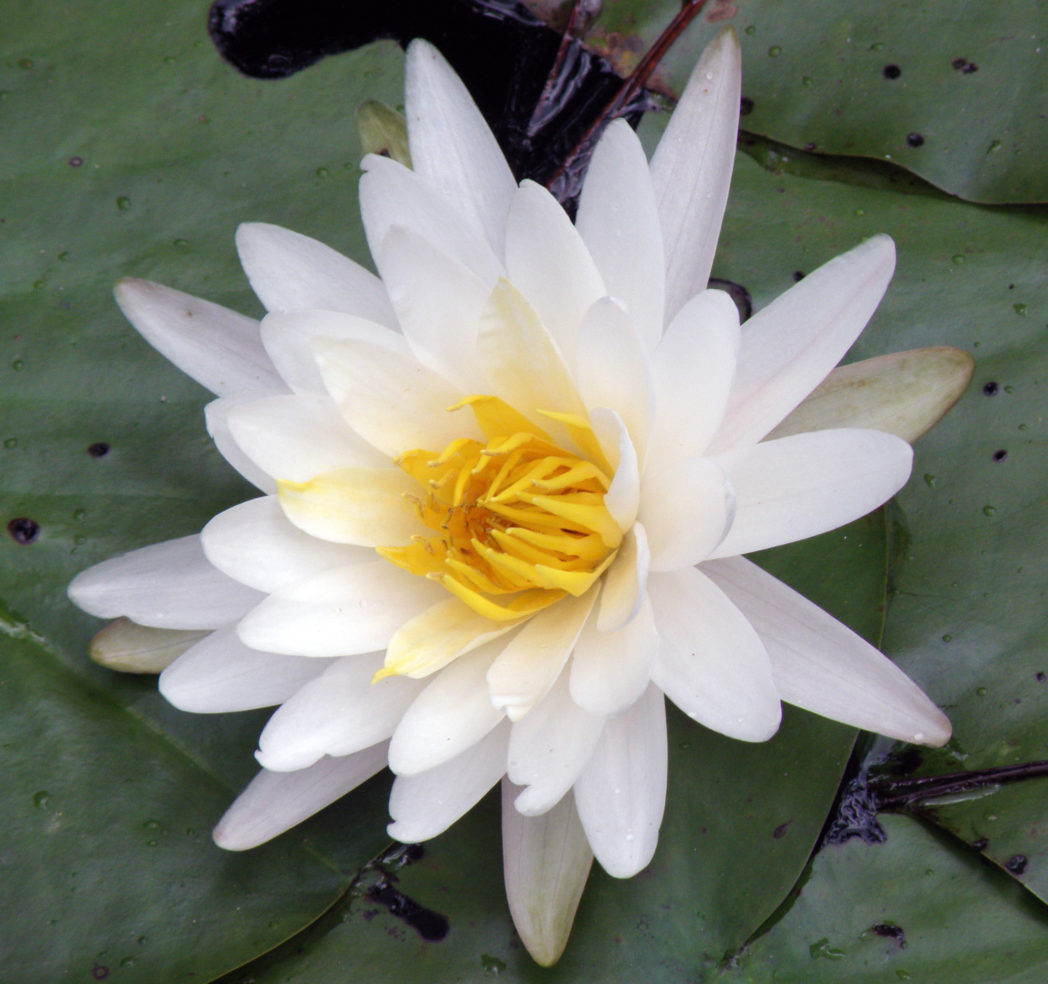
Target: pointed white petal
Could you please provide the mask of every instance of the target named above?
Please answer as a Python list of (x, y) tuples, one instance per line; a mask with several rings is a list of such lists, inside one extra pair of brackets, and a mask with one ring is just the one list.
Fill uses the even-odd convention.
[(440, 834), (462, 816), (496, 784), (505, 772), (509, 726), (505, 721), (479, 742), (455, 758), (435, 768), (413, 776), (399, 776), (394, 780), (388, 808), (394, 821), (387, 829), (390, 836), (402, 842), (413, 843), (425, 840)]
[(692, 298), (673, 320), (653, 355), (652, 368), (657, 404), (648, 447), (647, 469), (658, 469), (684, 458), (700, 455), (706, 450), (722, 421), (734, 378), (739, 348), (740, 330), (738, 309), (728, 294), (718, 290), (707, 290)]
[(385, 239), (391, 228), (398, 226), (410, 229), (448, 256), (455, 257), (486, 283), (493, 283), (505, 273), (501, 260), (482, 233), (461, 215), (456, 202), (444, 200), (432, 186), (417, 173), (385, 157), (370, 154), (361, 162), (365, 172), (359, 184), (360, 208), (371, 255), (379, 256)]
[(310, 768), (290, 773), (260, 771), (235, 801), (216, 826), (213, 835), (216, 845), (227, 850), (240, 851), (258, 846), (291, 828), (338, 799), (375, 775), (384, 768), (386, 747), (384, 743), (347, 757), (323, 759)]
[(363, 267), (322, 243), (301, 234), (268, 223), (244, 223), (237, 228), (236, 243), (240, 260), (255, 293), (269, 311), (289, 311), (301, 309), (319, 309), (345, 312), (392, 327), (397, 323), (381, 280)]
[(650, 602), (644, 593), (636, 616), (623, 626), (611, 631), (602, 631), (594, 618), (588, 621), (575, 647), (570, 670), (570, 690), (573, 701), (593, 715), (613, 715), (625, 710), (643, 694), (649, 682), (658, 641), (653, 612)]
[(579, 339), (580, 356), (576, 375), (580, 396), (587, 407), (592, 410), (598, 407), (614, 407), (626, 425), (639, 459), (643, 461), (655, 406), (650, 358), (631, 318), (613, 298), (601, 298), (587, 311), (582, 322)]
[(894, 663), (837, 620), (787, 586), (742, 557), (705, 563), (703, 569), (750, 621), (767, 647), (777, 688), (783, 700), (835, 720), (901, 740), (935, 746), (943, 745), (952, 733), (948, 719)]
[(221, 713), (273, 706), (287, 700), (303, 685), (323, 672), (327, 664), (326, 660), (261, 652), (244, 646), (231, 627), (212, 633), (183, 654), (162, 673), (159, 680), (159, 691), (170, 703), (182, 710), (195, 713)]
[(589, 843), (599, 863), (613, 877), (630, 877), (645, 867), (654, 855), (665, 804), (667, 769), (667, 745), (664, 698), (658, 688), (650, 685), (643, 697), (628, 710), (607, 723), (594, 754), (575, 786), (575, 804)]
[(718, 462), (707, 458), (695, 457), (678, 461), (645, 478), (640, 518), (646, 529), (651, 553), (651, 571), (675, 570), (693, 565), (707, 558), (716, 546), (722, 542), (732, 525), (735, 514), (735, 494), (731, 482)]
[(438, 51), (426, 41), (416, 39), (408, 47), (405, 65), (405, 110), (412, 163), (415, 171), (461, 212), (462, 217), (483, 234), (496, 252), (500, 252), (507, 210), (516, 188), (516, 182), (499, 146), (465, 86)]
[(440, 586), (402, 570), (368, 552), (367, 558), (353, 564), (327, 571), (272, 594), (240, 621), (237, 632), (246, 645), (264, 651), (312, 656), (338, 656), (384, 649), (401, 625), (446, 595)]
[(531, 957), (541, 966), (551, 966), (559, 959), (567, 943), (580, 899), (586, 883), (593, 858), (571, 796), (565, 796), (558, 805), (540, 817), (524, 817), (512, 806), (517, 790), (506, 780), (502, 781), (502, 834), (505, 888), (513, 923)]
[(328, 569), (345, 565), (358, 555), (354, 548), (317, 539), (304, 533), (287, 520), (276, 496), (270, 496), (247, 501), (217, 515), (205, 527), (201, 534), (203, 549), (210, 563), (229, 576), (251, 587), (269, 593)]
[(703, 52), (652, 158), (651, 169), (666, 256), (666, 319), (671, 320), (691, 296), (706, 288), (726, 205), (736, 145), (741, 91), (741, 53), (736, 33), (730, 28), (719, 33)]
[(603, 577), (603, 585), (596, 625), (603, 633), (618, 630), (637, 615), (643, 599), (650, 566), (650, 551), (645, 527), (640, 523), (634, 523), (624, 537), (616, 559)]
[(594, 432), (607, 457), (615, 469), (614, 477), (604, 498), (604, 505), (620, 529), (624, 531), (630, 529), (637, 517), (641, 495), (638, 455), (624, 422), (616, 412), (605, 407), (598, 407), (590, 415)]
[(494, 707), (488, 695), (485, 676), (500, 647), (497, 642), (458, 658), (428, 681), (425, 688), (404, 714), (391, 741), (389, 755), (390, 768), (399, 775), (413, 775), (442, 764), (466, 750), (490, 732), (505, 716), (503, 711)]
[(625, 306), (646, 349), (652, 351), (661, 336), (664, 325), (665, 262), (658, 210), (648, 162), (638, 137), (625, 120), (614, 120), (606, 128), (589, 163), (577, 213), (576, 225), (593, 258), (609, 293)]
[(369, 445), (347, 426), (333, 400), (325, 395), (299, 393), (243, 402), (231, 405), (226, 415), (226, 425), (240, 450), (269, 478), (302, 483), (317, 475), (347, 467), (375, 468), (389, 465), (389, 459)]
[(506, 646), (488, 670), (487, 680), (492, 702), (496, 707), (506, 708), (511, 718), (515, 719), (527, 712), (545, 695), (556, 680), (569, 656), (597, 596), (597, 591), (592, 588), (579, 598), (566, 598), (536, 614)]
[(205, 421), (207, 430), (217, 449), (229, 464), (248, 481), (264, 493), (269, 494), (276, 493), (276, 484), (272, 477), (262, 469), (242, 450), (230, 430), (229, 419), (233, 411), (242, 404), (250, 404), (256, 402), (258, 396), (252, 395), (237, 397), (226, 397), (215, 400), (205, 406)]
[(711, 580), (694, 568), (649, 576), (649, 587), (659, 638), (653, 673), (654, 682), (689, 716), (717, 732), (745, 741), (766, 741), (778, 730), (781, 714), (778, 692), (774, 684), (769, 657), (756, 631), (743, 615)]
[(193, 535), (142, 548), (107, 560), (77, 575), (69, 585), (69, 596), (80, 608), (96, 616), (111, 618), (123, 615), (142, 625), (160, 628), (213, 629), (230, 624), (259, 602), (264, 597), (261, 593), (236, 582), (219, 571), (206, 560), (198, 536)]
[(799, 434), (726, 453), (715, 459), (723, 468), (736, 495), (736, 511), (730, 532), (710, 554), (709, 558), (733, 556), (792, 542), (836, 528), (862, 516), (883, 503), (905, 484), (912, 468), (912, 449), (905, 441), (893, 435), (874, 430), (842, 429)]
[(323, 673), (304, 685), (273, 714), (260, 736), (256, 757), (264, 768), (274, 771), (296, 771), (313, 765), (325, 755), (342, 756), (360, 751), (386, 739), (391, 735), (404, 711), (421, 689), (419, 682), (402, 677), (391, 677), (372, 684), (372, 676), (381, 665), (382, 653), (343, 657), (331, 663)]
[(523, 181), (513, 200), (506, 230), (506, 266), (509, 278), (536, 310), (570, 366), (574, 364), (580, 324), (585, 313), (592, 304), (607, 293), (602, 279), (581, 237), (562, 207), (546, 189), (532, 181)]
[(870, 320), (886, 289), (895, 267), (895, 247), (889, 236), (878, 235), (821, 266), (753, 316), (743, 325), (737, 373), (725, 418), (710, 448), (717, 452), (760, 441), (796, 407), (835, 367)]
[(519, 794), (514, 805), (520, 813), (531, 816), (542, 814), (550, 809), (568, 793), (592, 755), (603, 730), (604, 716), (589, 713), (573, 702), (569, 690), (567, 672), (560, 676), (551, 690), (526, 716), (512, 726), (507, 761), (507, 775), (517, 785), (526, 787)]
[(145, 339), (180, 369), (218, 396), (283, 392), (287, 389), (274, 370), (262, 346), (256, 321), (224, 307), (148, 281), (126, 278), (115, 287), (115, 297), (123, 313)]
[(120, 618), (108, 624), (94, 636), (89, 645), (88, 654), (93, 661), (111, 670), (130, 673), (159, 673), (209, 633), (205, 630), (180, 630), (152, 628), (140, 625), (125, 618)]

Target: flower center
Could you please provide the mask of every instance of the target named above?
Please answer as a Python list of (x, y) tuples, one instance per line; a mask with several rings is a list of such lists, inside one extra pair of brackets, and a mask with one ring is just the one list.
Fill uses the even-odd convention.
[(421, 495), (415, 501), (422, 522), (434, 535), (417, 535), (409, 545), (377, 548), (382, 557), (415, 574), (435, 579), (477, 612), (498, 622), (524, 618), (567, 595), (581, 596), (612, 562), (623, 535), (603, 502), (612, 480), (605, 468), (553, 443), (547, 434), (505, 405), (491, 397), (471, 397), (463, 403), (472, 405), (482, 427), (495, 411), (506, 432), (493, 434), (485, 426), (486, 444), (471, 438), (456, 439), (439, 452), (420, 449), (408, 451), (397, 459), (398, 466), (420, 484)]

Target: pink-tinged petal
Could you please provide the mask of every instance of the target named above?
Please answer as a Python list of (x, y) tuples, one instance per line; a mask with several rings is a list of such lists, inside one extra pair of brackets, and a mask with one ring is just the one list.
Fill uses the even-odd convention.
[(633, 704), (644, 692), (651, 678), (651, 672), (658, 643), (658, 635), (650, 602), (644, 593), (636, 616), (624, 625), (611, 631), (602, 631), (594, 618), (588, 621), (575, 647), (570, 668), (570, 690), (572, 698), (577, 705), (595, 715), (612, 715), (620, 713)]
[(298, 656), (280, 655), (258, 651), (245, 646), (230, 627), (214, 632), (188, 650), (163, 671), (159, 680), (160, 693), (172, 704), (182, 710), (197, 713), (222, 713), (274, 706), (288, 699), (305, 684), (325, 671), (327, 661)]
[(264, 843), (298, 824), (360, 785), (383, 769), (386, 761), (386, 744), (382, 743), (352, 755), (340, 758), (324, 758), (310, 768), (288, 773), (263, 770), (257, 774), (221, 819), (213, 832), (215, 843), (222, 848), (234, 851), (247, 850)]
[(304, 685), (273, 714), (260, 736), (256, 758), (263, 767), (272, 771), (295, 771), (312, 766), (326, 755), (338, 757), (358, 752), (390, 737), (404, 712), (421, 689), (421, 683), (398, 676), (372, 684), (372, 677), (383, 661), (381, 652), (367, 655), (345, 657), (331, 663), (323, 673)]
[(290, 311), (302, 309), (321, 309), (348, 313), (391, 327), (397, 323), (381, 280), (365, 268), (322, 243), (301, 234), (268, 223), (244, 223), (237, 228), (236, 243), (240, 260), (255, 293), (269, 311)]
[(412, 165), (415, 171), (461, 214), (462, 218), (484, 236), (495, 251), (501, 252), (507, 210), (516, 188), (516, 181), (494, 137), (465, 86), (438, 51), (426, 41), (416, 39), (408, 47), (405, 65), (405, 108)]
[(608, 721), (594, 754), (574, 787), (576, 807), (588, 841), (599, 863), (613, 877), (627, 878), (640, 871), (650, 862), (656, 847), (665, 804), (667, 773), (667, 745), (664, 699), (657, 687), (650, 686), (643, 697), (624, 713)]
[(321, 657), (357, 654), (384, 649), (401, 625), (447, 595), (440, 586), (424, 578), (413, 576), (371, 553), (362, 551), (360, 560), (352, 564), (326, 571), (273, 593), (244, 617), (238, 625), (238, 634), (246, 645), (263, 651)]
[(216, 395), (229, 396), (286, 392), (286, 387), (275, 371), (261, 343), (257, 321), (208, 301), (144, 280), (124, 279), (115, 287), (115, 297), (123, 313), (145, 339), (180, 369)]
[(778, 691), (774, 683), (770, 659), (758, 634), (743, 615), (711, 580), (693, 567), (678, 571), (650, 575), (648, 585), (659, 637), (653, 672), (653, 680), (684, 713), (711, 729), (742, 741), (767, 741), (778, 729), (781, 713)]
[(623, 303), (647, 351), (654, 348), (663, 331), (664, 321), (665, 264), (662, 235), (650, 169), (640, 140), (625, 120), (614, 120), (606, 128), (589, 163), (577, 213), (576, 226), (598, 269), (609, 293)]
[(743, 558), (731, 558), (703, 564), (703, 569), (749, 620), (763, 640), (771, 660), (774, 681), (783, 700), (829, 718), (904, 741), (939, 746), (948, 740), (952, 731), (948, 719), (894, 663), (837, 620), (786, 585)]
[(707, 285), (727, 200), (737, 138), (741, 89), (741, 53), (736, 33), (730, 28), (719, 33), (704, 51), (693, 72), (650, 163), (666, 257), (666, 320), (671, 320), (686, 302)]
[(503, 711), (494, 707), (488, 696), (485, 676), (500, 647), (497, 642), (460, 657), (432, 677), (404, 714), (391, 740), (389, 756), (390, 769), (400, 775), (413, 775), (438, 766), (462, 753), (490, 732), (505, 716)]
[(561, 206), (546, 189), (532, 181), (524, 181), (515, 196), (509, 214), (506, 232), (506, 266), (509, 279), (535, 309), (570, 367), (574, 365), (581, 321), (589, 307), (608, 292), (580, 235)]
[(895, 247), (889, 236), (878, 235), (819, 267), (748, 320), (743, 327), (737, 372), (724, 420), (711, 445), (711, 451), (724, 451), (760, 441), (812, 392), (844, 356), (873, 315), (891, 279), (895, 264)]
[(509, 727), (505, 721), (479, 742), (452, 760), (418, 775), (396, 777), (391, 791), (389, 809), (394, 821), (387, 828), (390, 837), (405, 843), (413, 843), (425, 840), (442, 833), (479, 801), (504, 775)]
[(707, 290), (695, 296), (680, 311), (668, 328), (652, 358), (653, 385), (657, 403), (649, 441), (646, 468), (656, 471), (679, 460), (704, 454), (722, 421), (734, 378), (740, 342), (739, 311), (729, 295), (720, 290)]
[(142, 625), (160, 628), (195, 629), (215, 629), (232, 623), (261, 601), (264, 595), (229, 578), (205, 559), (199, 536), (193, 535), (142, 548), (107, 560), (78, 574), (68, 586), (69, 596), (79, 607), (93, 615), (106, 618), (125, 616)]
[(276, 482), (246, 454), (234, 438), (229, 424), (230, 416), (236, 408), (244, 404), (254, 404), (258, 399), (253, 394), (239, 397), (224, 397), (213, 401), (205, 406), (205, 421), (207, 430), (217, 449), (230, 466), (249, 482), (265, 494), (272, 494), (276, 492)]
[(611, 632), (621, 628), (637, 615), (643, 601), (650, 564), (650, 551), (645, 527), (640, 523), (634, 523), (624, 537), (616, 559), (603, 577), (603, 583), (596, 626), (603, 632)]
[(714, 460), (722, 466), (736, 495), (735, 517), (728, 535), (707, 555), (711, 558), (733, 556), (800, 540), (836, 528), (869, 513), (897, 492), (907, 482), (912, 466), (912, 448), (896, 436), (873, 430), (844, 429), (810, 432), (763, 443), (719, 456)]
[(586, 883), (593, 858), (571, 796), (565, 796), (558, 805), (540, 817), (524, 817), (512, 806), (517, 790), (506, 780), (502, 782), (502, 834), (505, 888), (513, 923), (531, 957), (541, 966), (551, 966), (559, 959), (567, 943), (580, 899)]

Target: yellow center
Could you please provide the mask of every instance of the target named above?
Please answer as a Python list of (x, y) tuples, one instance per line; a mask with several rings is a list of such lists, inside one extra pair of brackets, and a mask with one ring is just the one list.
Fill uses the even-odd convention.
[(398, 457), (397, 465), (420, 484), (416, 505), (422, 522), (434, 535), (417, 537), (408, 545), (377, 548), (383, 557), (414, 574), (435, 579), (479, 614), (500, 622), (522, 619), (568, 595), (581, 596), (612, 562), (623, 535), (603, 502), (611, 483), (610, 470), (586, 422), (553, 414), (546, 415), (565, 423), (577, 438), (579, 429), (589, 434), (579, 444), (593, 450), (597, 463), (555, 445), (546, 433), (494, 397), (470, 397), (458, 406), (471, 405), (486, 436), (486, 444), (471, 438), (456, 439), (440, 452), (416, 449)]

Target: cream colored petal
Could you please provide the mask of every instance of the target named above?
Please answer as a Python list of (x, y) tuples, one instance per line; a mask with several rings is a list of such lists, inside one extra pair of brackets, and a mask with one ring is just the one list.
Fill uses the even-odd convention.
[(623, 628), (639, 611), (644, 595), (650, 564), (650, 551), (645, 527), (640, 523), (635, 523), (625, 536), (616, 559), (604, 576), (598, 616), (596, 624), (603, 633)]
[(638, 513), (641, 492), (639, 472), (638, 456), (625, 424), (616, 412), (602, 406), (591, 413), (593, 430), (605, 453), (615, 470), (614, 477), (604, 498), (605, 507), (621, 531), (625, 532), (633, 525)]
[(120, 618), (107, 625), (94, 636), (89, 645), (88, 654), (92, 660), (105, 668), (121, 672), (145, 674), (158, 673), (166, 668), (187, 650), (209, 634), (208, 630), (190, 630), (160, 629), (139, 625), (126, 618)]

